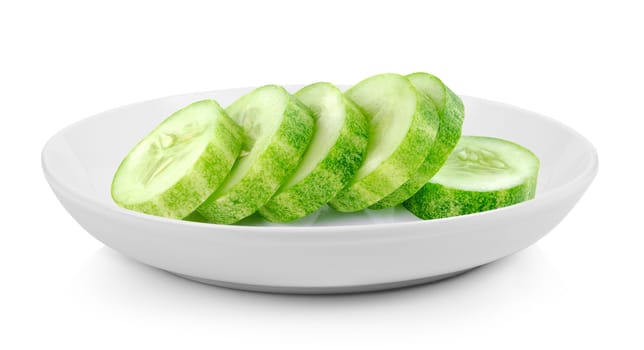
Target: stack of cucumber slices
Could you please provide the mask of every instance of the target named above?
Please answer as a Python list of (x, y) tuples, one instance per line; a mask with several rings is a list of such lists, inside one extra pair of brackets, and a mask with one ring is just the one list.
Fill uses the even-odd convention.
[(292, 94), (280, 86), (268, 85), (253, 90), (224, 109), (214, 99), (195, 102), (172, 114), (138, 143), (123, 160), (113, 179), (111, 192), (113, 200), (121, 207), (157, 216), (218, 224), (233, 224), (255, 213), (272, 222), (290, 222), (304, 217), (327, 205), (339, 212), (353, 212), (368, 209), (382, 209), (402, 205), (419, 218), (432, 219), (475, 213), (515, 204), (534, 197), (539, 166), (539, 159), (526, 148), (506, 140), (480, 136), (460, 136), (465, 113), (463, 102), (440, 80), (427, 72), (407, 75), (383, 74), (367, 78), (344, 92), (329, 83), (314, 83)]

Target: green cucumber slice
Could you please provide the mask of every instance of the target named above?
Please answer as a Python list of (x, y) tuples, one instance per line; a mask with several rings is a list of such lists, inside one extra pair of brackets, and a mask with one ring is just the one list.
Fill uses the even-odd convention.
[(232, 167), (239, 154), (241, 130), (227, 115), (223, 109), (214, 100), (204, 100), (192, 104), (172, 114), (138, 143), (123, 160), (114, 176), (111, 189), (112, 198), (119, 205), (125, 208), (153, 215), (179, 219), (189, 215), (219, 187)]
[(360, 107), (370, 123), (369, 141), (364, 161), (351, 183), (329, 202), (332, 207), (341, 212), (350, 212), (362, 210), (372, 205), (391, 193), (410, 179), (416, 172), (426, 157), (434, 140), (438, 126), (438, 114), (432, 101), (417, 91), (406, 77), (396, 74), (381, 74), (366, 79), (348, 90), (345, 95)]
[(534, 198), (539, 168), (539, 159), (529, 150), (512, 142), (496, 138), (476, 136), (463, 136), (446, 162), (436, 175), (412, 197), (404, 202), (404, 206), (417, 217), (424, 219), (433, 219), (468, 214), (490, 210), (511, 205)]
[(420, 93), (427, 95), (436, 105), (439, 117), (439, 125), (436, 138), (425, 160), (418, 170), (408, 181), (395, 191), (369, 208), (374, 209), (382, 209), (395, 206), (402, 203), (414, 194), (430, 179), (436, 174), (445, 162), (456, 145), (461, 135), (461, 129), (464, 118), (464, 106), (460, 98), (456, 95), (439, 79), (431, 74), (419, 72), (408, 75), (407, 77)]
[(237, 122), (245, 132), (245, 136), (240, 157), (221, 187), (198, 208), (198, 213), (209, 222), (224, 224), (234, 223), (252, 214), (265, 204), (294, 171), (310, 141), (314, 130), (314, 121), (311, 111), (282, 87), (274, 85), (268, 85), (259, 88), (240, 98), (226, 109), (231, 118)]
[(368, 143), (368, 123), (366, 118), (354, 104), (346, 98), (338, 88), (331, 84), (322, 82), (309, 85), (296, 92), (295, 96), (312, 110), (316, 119), (316, 131), (308, 149), (297, 169), (291, 177), (259, 212), (267, 220), (275, 222), (289, 222), (305, 216), (317, 210), (324, 205), (349, 183), (360, 166)]

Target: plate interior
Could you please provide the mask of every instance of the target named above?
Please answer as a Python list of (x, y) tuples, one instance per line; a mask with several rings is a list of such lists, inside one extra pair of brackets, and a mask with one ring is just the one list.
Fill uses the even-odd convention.
[[(122, 107), (99, 114), (68, 127), (51, 139), (43, 152), (43, 162), (52, 177), (62, 185), (74, 192), (101, 205), (120, 210), (112, 200), (110, 194), (111, 180), (121, 160), (135, 144), (168, 115), (187, 104), (203, 99), (214, 98), (224, 107), (252, 89), (231, 89), (221, 91), (197, 93), (163, 98)], [(532, 150), (539, 158), (541, 162), (536, 198), (567, 184), (592, 163), (595, 156), (593, 149), (585, 139), (571, 129), (551, 119), (511, 106), (470, 97), (463, 97), (466, 110), (463, 134), (499, 137), (518, 143)], [(294, 226), (363, 225), (415, 221), (419, 220), (401, 207), (375, 211), (369, 210), (349, 214), (336, 212), (327, 206), (302, 219), (287, 225)], [(242, 221), (237, 225), (268, 226), (282, 225), (267, 222), (256, 214)], [(286, 86), (291, 91), (296, 91), (301, 86)]]

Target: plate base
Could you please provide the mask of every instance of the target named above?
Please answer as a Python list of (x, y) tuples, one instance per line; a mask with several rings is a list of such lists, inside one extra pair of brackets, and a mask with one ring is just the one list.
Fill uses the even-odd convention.
[(429, 277), (393, 282), (376, 284), (343, 286), (317, 287), (301, 287), (281, 286), (259, 285), (238, 283), (206, 279), (187, 275), (171, 272), (170, 273), (180, 277), (201, 283), (232, 289), (257, 292), (284, 294), (343, 294), (371, 292), (396, 289), (424, 284), (435, 282), (457, 276), (476, 268), (477, 267)]

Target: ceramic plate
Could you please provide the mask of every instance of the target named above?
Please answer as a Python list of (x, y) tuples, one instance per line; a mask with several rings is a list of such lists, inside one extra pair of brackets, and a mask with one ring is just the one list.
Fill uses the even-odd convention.
[[(163, 98), (125, 106), (93, 116), (65, 128), (50, 139), (42, 151), (42, 163), (46, 178), (61, 203), (86, 231), (105, 244), (138, 261), (194, 280), (222, 286), (249, 290), (290, 293), (337, 293), (379, 290), (424, 283), (451, 276), (504, 257), (532, 245), (556, 226), (573, 207), (593, 180), (598, 168), (597, 154), (590, 142), (570, 128), (554, 120), (526, 110), (495, 102), (464, 96), (466, 115), (463, 133), (504, 138), (528, 147), (541, 159), (541, 167), (535, 199), (513, 206), (482, 213), (429, 221), (421, 221), (401, 207), (377, 211), (368, 210), (351, 214), (342, 214), (326, 208), (296, 222), (288, 224), (270, 224), (255, 215), (236, 225), (216, 225), (180, 221), (151, 216), (123, 209), (114, 204), (110, 196), (111, 179), (121, 160), (134, 145), (163, 119), (179, 108), (200, 99), (213, 98), (225, 106), (252, 89), (246, 88), (197, 93)], [(302, 86), (288, 86), (291, 92)]]

